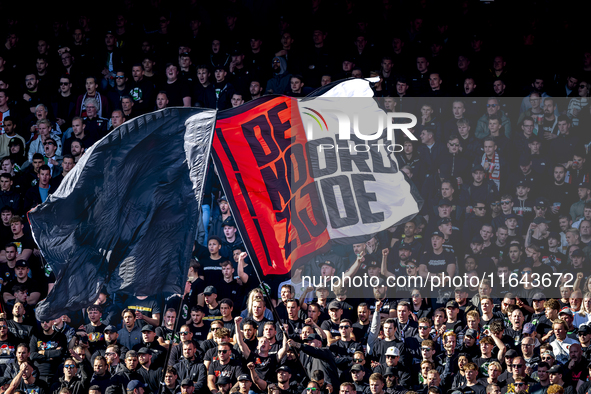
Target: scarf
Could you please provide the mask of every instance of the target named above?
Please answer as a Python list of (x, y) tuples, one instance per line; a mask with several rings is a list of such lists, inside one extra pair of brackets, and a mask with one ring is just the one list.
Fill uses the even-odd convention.
[(485, 153), (483, 155), (481, 163), (483, 167), (485, 163), (489, 162), (488, 177), (490, 180), (494, 181), (497, 186), (498, 190), (500, 190), (500, 166), (498, 153), (495, 151), (492, 159), (488, 159)]

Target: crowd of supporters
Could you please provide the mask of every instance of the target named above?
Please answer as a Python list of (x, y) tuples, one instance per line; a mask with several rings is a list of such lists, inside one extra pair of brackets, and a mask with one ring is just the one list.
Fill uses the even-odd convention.
[[(376, 2), (314, 0), (309, 2), (191, 1), (175, 4), (127, 0), (99, 12), (79, 4), (61, 14), (54, 9), (34, 22), (4, 8), (0, 54), (0, 276), (3, 316), (0, 320), (0, 394), (129, 394), (155, 393), (383, 394), (588, 394), (591, 369), (591, 190), (588, 159), (591, 122), (591, 52), (578, 43), (587, 33), (570, 7), (543, 0), (518, 7), (498, 1), (410, 2), (387, 0)], [(195, 247), (183, 294), (159, 294), (151, 297), (102, 293), (94, 305), (52, 321), (37, 321), (33, 309), (53, 288), (55, 278), (34, 241), (25, 214), (52, 194), (90, 146), (120, 125), (146, 113), (175, 106), (229, 109), (271, 93), (303, 98), (314, 89), (345, 78), (379, 77), (372, 88), (385, 111), (413, 113), (418, 120), (411, 136), (397, 133), (397, 162), (425, 200), (418, 216), (356, 245), (339, 245), (286, 275), (257, 278), (226, 198), (210, 164)], [(432, 288), (434, 277), (482, 278), (459, 286)], [(373, 286), (331, 285), (335, 278), (378, 278)], [(424, 280), (388, 287), (389, 278)]]

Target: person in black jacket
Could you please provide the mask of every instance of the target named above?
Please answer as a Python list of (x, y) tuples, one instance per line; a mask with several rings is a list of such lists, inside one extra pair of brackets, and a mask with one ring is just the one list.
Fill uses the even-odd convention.
[(80, 372), (80, 377), (78, 374), (78, 368), (74, 360), (69, 358), (64, 361), (63, 369), (64, 375), (55, 383), (51, 387), (51, 393), (58, 394), (61, 389), (65, 388), (69, 389), (71, 394), (85, 394), (88, 386), (88, 376), (83, 368)]
[(194, 382), (195, 388), (199, 393), (206, 386), (207, 380), (207, 371), (200, 358), (196, 356), (196, 347), (195, 343), (189, 340), (182, 343), (183, 358), (173, 367), (177, 370), (179, 380), (189, 379)]

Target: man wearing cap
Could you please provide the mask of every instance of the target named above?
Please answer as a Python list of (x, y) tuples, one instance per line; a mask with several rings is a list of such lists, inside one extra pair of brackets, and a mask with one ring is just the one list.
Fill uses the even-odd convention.
[(204, 297), (205, 307), (207, 310), (206, 316), (204, 318), (205, 321), (209, 321), (218, 320), (222, 319), (222, 315), (220, 309), (220, 305), (217, 300), (218, 294), (216, 287), (212, 286), (207, 286), (204, 290)]
[(339, 328), (343, 311), (341, 305), (338, 301), (331, 301), (328, 306), (329, 315), (330, 319), (322, 322), (321, 327), (325, 333), (328, 341), (328, 346), (340, 339), (340, 333)]
[(565, 389), (565, 394), (574, 394), (576, 391), (572, 384), (565, 383), (564, 377), (565, 367), (559, 364), (555, 364), (548, 370), (549, 380), (551, 385), (559, 385)]
[(195, 386), (193, 381), (190, 379), (186, 378), (181, 381), (180, 386), (180, 393), (183, 394), (193, 394), (195, 390)]
[(577, 337), (578, 335), (578, 340), (581, 345), (582, 350), (583, 354), (583, 358), (588, 361), (591, 359), (591, 327), (583, 324), (579, 326)]
[[(378, 361), (383, 365), (386, 361), (385, 353), (387, 349), (393, 346), (399, 349), (399, 351), (401, 358), (400, 363), (403, 367), (407, 367), (407, 358), (405, 342), (401, 340), (397, 339), (396, 333), (398, 326), (398, 321), (393, 318), (387, 318), (383, 325), (384, 339), (378, 339), (380, 320), (379, 314), (373, 314), (367, 342), (367, 354), (379, 357)], [(377, 311), (381, 308), (383, 301), (377, 301), (375, 306)]]
[(141, 330), (142, 334), (142, 342), (134, 346), (133, 348), (136, 352), (142, 348), (146, 348), (150, 350), (152, 354), (152, 363), (154, 366), (154, 368), (159, 368), (163, 366), (165, 361), (166, 353), (166, 349), (159, 344), (156, 340), (156, 336), (154, 327), (150, 324), (146, 324)]
[(322, 346), (322, 338), (317, 333), (311, 333), (306, 339), (304, 344), (301, 344), (289, 338), (287, 345), (300, 349), (300, 360), (307, 372), (308, 376), (312, 376), (312, 373), (317, 370), (324, 372), (326, 383), (336, 387), (339, 381), (338, 376), (338, 370), (333, 353), (327, 348)]
[(220, 250), (220, 254), (225, 257), (229, 259), (233, 257), (233, 250), (238, 247), (244, 248), (243, 242), (240, 236), (237, 232), (237, 228), (234, 220), (232, 216), (228, 216), (222, 223), (224, 236), (222, 239), (222, 245)]
[(369, 384), (365, 380), (366, 374), (365, 370), (362, 365), (358, 364), (354, 364), (350, 369), (351, 380), (355, 387), (356, 393), (361, 394), (361, 393), (365, 394), (369, 394), (370, 392)]
[(210, 232), (210, 236), (214, 235), (223, 238), (225, 237), (224, 230), (224, 223), (228, 218), (232, 216), (227, 198), (226, 196), (222, 196), (217, 200), (220, 211), (221, 214), (213, 217)]
[(238, 377), (238, 384), (239, 388), (238, 392), (241, 394), (247, 394), (251, 393), (251, 388), (253, 383), (250, 376), (247, 374), (243, 374)]
[(138, 380), (132, 380), (126, 385), (127, 393), (130, 394), (144, 394), (145, 390), (146, 387), (142, 381)]
[[(28, 276), (29, 272), (29, 263), (25, 260), (17, 259), (15, 266), (15, 279), (2, 287), (4, 303), (15, 300), (15, 296), (13, 294), (13, 287), (19, 285), (24, 286), (28, 289), (30, 289), (27, 299), (27, 305), (36, 305), (40, 298), (41, 294), (39, 290), (40, 284), (36, 281)], [(22, 220), (20, 217), (17, 218)]]
[(431, 234), (431, 248), (427, 247), (426, 246), (427, 252), (421, 256), (419, 263), (419, 274), (425, 279), (429, 273), (433, 275), (439, 275), (445, 273), (448, 275), (454, 277), (456, 266), (456, 259), (453, 254), (445, 251), (443, 247), (443, 243), (446, 237), (439, 231), (436, 231)]
[(162, 372), (162, 368), (157, 368), (153, 365), (152, 360), (152, 351), (144, 346), (137, 351), (140, 367), (137, 372), (141, 375), (147, 387), (151, 392), (155, 393), (158, 391), (159, 385), (160, 376)]
[[(302, 391), (298, 390), (299, 383), (295, 381), (292, 381), (292, 370), (288, 366), (284, 365), (276, 368), (276, 377), (277, 385), (284, 394), (298, 394)], [(272, 380), (264, 380), (255, 372), (256, 370), (249, 367), (250, 371), (250, 375), (241, 375), (239, 378), (239, 382), (244, 381), (252, 381), (263, 393), (267, 388)]]

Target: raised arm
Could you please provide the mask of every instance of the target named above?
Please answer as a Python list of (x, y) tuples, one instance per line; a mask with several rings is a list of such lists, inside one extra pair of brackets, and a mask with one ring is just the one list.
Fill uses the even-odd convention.
[(240, 349), (244, 356), (245, 360), (249, 360), (248, 359), (250, 355), (250, 349), (246, 344), (244, 341), (244, 335), (240, 328), (240, 323), (242, 322), (243, 318), (239, 316), (234, 319), (235, 325), (235, 330), (237, 338), (237, 342)]

